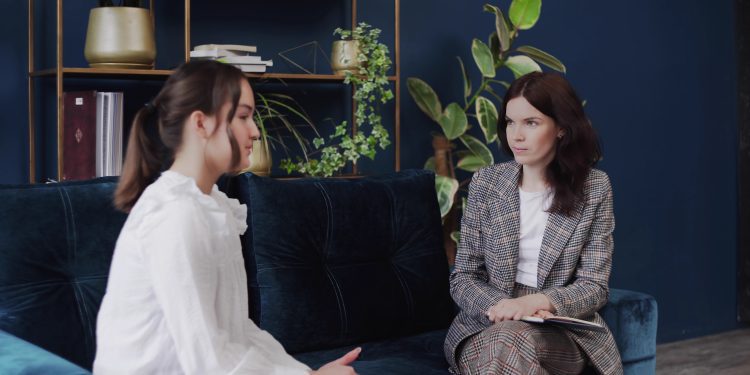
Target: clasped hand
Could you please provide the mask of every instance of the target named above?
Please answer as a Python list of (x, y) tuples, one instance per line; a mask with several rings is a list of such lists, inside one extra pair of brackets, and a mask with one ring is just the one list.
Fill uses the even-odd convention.
[(533, 294), (515, 298), (503, 299), (489, 309), (486, 313), (488, 319), (494, 323), (509, 320), (519, 320), (524, 316), (535, 316), (544, 318), (555, 315), (551, 311), (553, 308), (547, 297), (542, 294)]

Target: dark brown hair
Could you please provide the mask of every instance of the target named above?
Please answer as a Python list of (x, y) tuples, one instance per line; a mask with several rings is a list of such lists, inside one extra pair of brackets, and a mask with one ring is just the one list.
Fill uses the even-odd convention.
[(533, 72), (519, 78), (512, 83), (505, 95), (499, 121), (500, 128), (498, 132), (502, 143), (502, 147), (509, 155), (513, 155), (507, 141), (506, 103), (515, 98), (522, 96), (534, 107), (547, 116), (553, 119), (558, 127), (563, 130), (563, 137), (556, 140), (555, 157), (546, 169), (546, 181), (555, 192), (554, 199), (549, 211), (567, 215), (571, 215), (577, 204), (584, 199), (584, 183), (591, 170), (602, 155), (596, 133), (584, 112), (582, 102), (568, 81), (559, 74), (553, 73)]
[[(147, 186), (157, 178), (160, 172), (168, 168), (173, 163), (175, 154), (181, 145), (186, 121), (194, 111), (201, 111), (210, 116), (218, 115), (223, 105), (229, 102), (231, 106), (225, 118), (228, 123), (234, 117), (241, 93), (241, 81), (246, 79), (240, 70), (230, 65), (212, 61), (196, 61), (183, 64), (170, 76), (157, 96), (136, 113), (130, 133), (123, 170), (114, 198), (115, 207), (126, 212), (130, 211)], [(238, 145), (228, 125), (226, 126), (232, 150), (232, 166), (238, 165), (241, 157)]]

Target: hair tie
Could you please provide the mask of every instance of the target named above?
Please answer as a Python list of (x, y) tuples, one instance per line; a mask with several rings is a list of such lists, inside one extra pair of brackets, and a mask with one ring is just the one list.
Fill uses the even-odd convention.
[(156, 106), (154, 105), (153, 101), (149, 101), (144, 104), (144, 107), (149, 114), (153, 114), (156, 110)]

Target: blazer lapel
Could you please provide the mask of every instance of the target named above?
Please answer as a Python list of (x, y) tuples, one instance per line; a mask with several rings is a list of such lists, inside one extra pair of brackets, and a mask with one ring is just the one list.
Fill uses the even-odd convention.
[(571, 216), (567, 216), (559, 213), (550, 213), (545, 229), (538, 261), (537, 282), (537, 288), (544, 288), (544, 283), (552, 268), (571, 237), (580, 219), (583, 207), (583, 204), (579, 203)]
[(496, 232), (489, 236), (499, 238), (492, 245), (497, 247), (488, 250), (495, 253), (493, 268), (502, 273), (493, 275), (500, 281), (500, 288), (509, 295), (513, 295), (518, 262), (519, 250), (520, 214), (518, 188), (518, 181), (520, 170), (520, 165), (514, 164), (514, 168), (505, 169), (499, 176), (499, 180), (492, 198), (488, 202), (488, 208), (493, 224), (491, 230)]

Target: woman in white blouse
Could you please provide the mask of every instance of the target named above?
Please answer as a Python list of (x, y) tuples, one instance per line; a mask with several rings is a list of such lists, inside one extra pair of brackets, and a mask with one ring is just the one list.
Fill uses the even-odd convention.
[[(236, 67), (211, 61), (185, 63), (174, 72), (156, 98), (137, 113), (131, 131), (123, 173), (115, 195), (115, 206), (130, 213), (116, 244), (106, 293), (98, 316), (97, 333), (97, 352), (93, 370), (98, 374), (309, 374), (310, 369), (287, 354), (279, 342), (249, 320), (246, 277), (239, 236), (246, 231), (246, 207), (218, 190), (214, 183), (223, 174), (238, 171), (248, 166), (253, 141), (260, 136), (253, 119), (254, 103), (253, 92), (244, 75)], [(349, 365), (359, 354), (359, 348), (311, 373), (322, 374), (354, 374)]]

